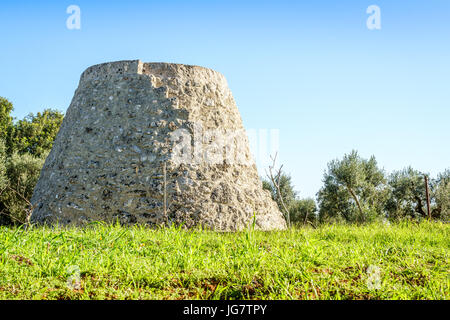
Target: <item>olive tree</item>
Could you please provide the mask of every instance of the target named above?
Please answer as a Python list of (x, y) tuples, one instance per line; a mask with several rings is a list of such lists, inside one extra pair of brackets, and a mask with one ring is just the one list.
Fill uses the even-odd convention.
[(435, 207), (432, 211), (432, 216), (448, 222), (450, 217), (450, 169), (446, 169), (443, 173), (440, 173), (436, 179), (433, 184), (433, 196), (435, 203)]
[(1, 138), (0, 141), (0, 190), (4, 189), (5, 188), (7, 184), (6, 165), (6, 149), (4, 141)]
[(424, 177), (425, 174), (410, 167), (408, 167), (402, 170), (394, 171), (389, 177), (388, 182), (390, 190), (390, 195), (386, 203), (386, 209), (389, 218), (397, 220), (405, 218), (414, 218), (427, 217), (427, 206), (426, 191)]
[(303, 199), (298, 199), (294, 200), (290, 207), (290, 217), (292, 222), (296, 224), (306, 224), (308, 223), (313, 224), (317, 219), (317, 207), (314, 199), (310, 198)]
[(328, 163), (327, 171), (324, 174), (323, 181), (324, 185), (319, 191), (317, 196), (319, 207), (319, 217), (323, 222), (330, 219), (337, 220), (343, 220), (349, 222), (365, 222), (374, 219), (383, 215), (383, 205), (387, 195), (387, 191), (385, 185), (386, 181), (384, 171), (378, 168), (376, 160), (374, 156), (367, 160), (360, 157), (357, 151), (353, 150), (350, 154), (345, 154), (342, 160), (336, 159)]

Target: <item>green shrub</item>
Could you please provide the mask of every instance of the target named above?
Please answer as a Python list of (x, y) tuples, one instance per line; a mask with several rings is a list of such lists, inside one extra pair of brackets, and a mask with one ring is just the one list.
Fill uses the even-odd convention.
[(433, 218), (435, 217), (448, 222), (450, 219), (450, 169), (447, 169), (446, 171), (438, 175), (433, 190), (434, 188), (433, 197), (434, 195), (436, 205), (432, 213)]
[(0, 141), (0, 190), (1, 190), (6, 187), (7, 182), (6, 169), (6, 149), (4, 141), (1, 138)]
[(304, 199), (299, 199), (294, 201), (290, 208), (290, 218), (292, 223), (297, 224), (303, 224), (307, 222), (314, 223), (317, 219), (317, 209), (315, 201), (311, 198)]
[(13, 107), (12, 103), (5, 98), (1, 97), (0, 98), (0, 139), (6, 139), (8, 134), (9, 133), (12, 126), (13, 120), (11, 113), (13, 109)]
[(21, 155), (15, 152), (6, 160), (7, 189), (0, 195), (0, 211), (3, 212), (3, 223), (13, 222), (18, 223), (25, 222), (29, 209), (29, 201), (31, 198), (35, 186), (39, 177), (40, 171), (43, 165), (48, 152), (44, 153), (40, 158), (29, 154), (25, 154)]
[(4, 189), (8, 186), (8, 181), (6, 173), (6, 149), (4, 141), (0, 138), (0, 225), (8, 224), (10, 223), (10, 219), (4, 214), (2, 214), (5, 208), (1, 200), (2, 199), (2, 195), (6, 190)]
[(57, 110), (47, 109), (34, 115), (30, 114), (22, 120), (14, 121), (11, 113), (13, 109), (12, 103), (3, 97), (0, 97), (0, 225), (23, 222), (27, 215), (30, 200), (36, 183), (45, 159), (52, 147), (54, 141), (63, 119), (63, 114)]

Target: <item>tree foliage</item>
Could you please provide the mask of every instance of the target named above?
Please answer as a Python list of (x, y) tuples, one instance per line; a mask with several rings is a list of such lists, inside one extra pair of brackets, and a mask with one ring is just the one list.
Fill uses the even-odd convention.
[(6, 169), (8, 180), (8, 187), (0, 196), (0, 212), (14, 220), (11, 222), (24, 222), (28, 211), (29, 201), (31, 198), (41, 170), (48, 152), (44, 153), (39, 157), (29, 154), (20, 154), (16, 152), (8, 158), (6, 165)]
[(13, 109), (13, 106), (11, 102), (10, 102), (6, 99), (2, 97), (0, 97), (0, 139), (6, 140), (8, 133), (12, 126), (13, 120), (11, 113)]
[(383, 204), (386, 197), (385, 184), (385, 175), (383, 171), (378, 168), (374, 155), (368, 160), (361, 158), (354, 149), (350, 154), (345, 154), (342, 160), (337, 159), (328, 163), (328, 170), (325, 172), (323, 180), (324, 185), (318, 193), (319, 211), (319, 216), (322, 221), (331, 219), (336, 220), (343, 220), (351, 222), (365, 222), (383, 215)]
[(317, 218), (317, 207), (314, 199), (310, 198), (306, 198), (304, 199), (296, 199), (292, 204), (290, 208), (290, 215), (291, 221), (295, 224), (306, 224), (307, 222), (312, 223), (316, 222)]
[(390, 190), (390, 195), (386, 203), (386, 208), (389, 218), (394, 219), (412, 218), (427, 217), (427, 207), (426, 192), (424, 178), (424, 174), (410, 167), (405, 169), (393, 172), (389, 177), (388, 182)]
[(6, 165), (6, 147), (4, 142), (3, 139), (0, 139), (0, 190), (4, 189), (5, 188), (7, 184)]
[(433, 184), (433, 195), (435, 202), (435, 207), (433, 211), (433, 216), (440, 219), (448, 222), (450, 219), (450, 168), (439, 174), (437, 178)]
[(281, 173), (279, 181), (280, 192), (279, 194), (276, 187), (272, 181), (267, 180), (263, 179), (263, 188), (269, 191), (273, 200), (277, 202), (279, 209), (283, 208), (282, 207), (281, 199), (282, 197), (288, 209), (296, 199), (297, 193), (294, 189), (294, 187), (291, 180), (291, 176), (285, 173)]
[(52, 146), (57, 133), (62, 122), (63, 116), (61, 112), (55, 110), (49, 109), (39, 112), (35, 115), (29, 114), (25, 119), (14, 122), (11, 113), (13, 109), (13, 105), (6, 99), (0, 97), (0, 224), (8, 224), (18, 222), (23, 222), (28, 212), (29, 201), (31, 197), (45, 159)]
[(290, 175), (283, 173), (280, 176), (280, 195), (277, 189), (271, 181), (263, 179), (263, 188), (269, 191), (273, 200), (276, 202), (281, 211), (283, 207), (281, 201), (281, 197), (282, 197), (289, 211), (289, 222), (296, 224), (304, 224), (308, 222), (315, 222), (317, 218), (316, 212), (318, 211), (314, 199), (310, 198), (304, 199), (298, 199), (298, 194), (295, 190)]
[(17, 122), (12, 129), (9, 148), (11, 153), (15, 151), (21, 154), (28, 153), (39, 157), (52, 148), (53, 142), (59, 129), (63, 119), (63, 114), (58, 111), (50, 109), (45, 109), (42, 113), (38, 112), (36, 115), (30, 114), (24, 119)]

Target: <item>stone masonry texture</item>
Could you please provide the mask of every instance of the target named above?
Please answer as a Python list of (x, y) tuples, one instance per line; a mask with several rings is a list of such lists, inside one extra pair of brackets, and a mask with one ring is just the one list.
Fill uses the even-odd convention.
[(144, 63), (139, 60), (106, 63), (93, 66), (84, 71), (50, 153), (46, 160), (31, 201), (35, 207), (31, 217), (33, 223), (69, 225), (82, 225), (94, 221), (119, 222), (126, 225), (139, 223), (150, 225), (182, 224), (188, 228), (200, 225), (206, 228), (224, 231), (242, 230), (254, 224), (257, 230), (286, 229), (286, 223), (276, 204), (262, 187), (254, 161), (250, 153), (248, 141), (237, 107), (223, 75), (210, 69), (197, 66), (166, 63)]

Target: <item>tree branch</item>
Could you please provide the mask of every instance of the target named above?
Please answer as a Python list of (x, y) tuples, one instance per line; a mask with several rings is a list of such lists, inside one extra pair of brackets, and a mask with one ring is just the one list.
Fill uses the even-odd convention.
[(349, 185), (346, 185), (347, 189), (355, 201), (360, 212), (361, 217), (364, 221), (364, 215), (359, 201), (356, 195), (352, 189)]
[(277, 154), (276, 152), (274, 157), (271, 156), (272, 161), (272, 165), (270, 166), (269, 167), (269, 173), (268, 175), (266, 170), (266, 174), (271, 181), (273, 185), (276, 189), (277, 198), (279, 199), (285, 212), (284, 213), (285, 218), (287, 221), (288, 227), (290, 227), (290, 214), (288, 209), (282, 196), (280, 186), (280, 182), (282, 171), (282, 169), (283, 165), (281, 165), (279, 169), (275, 171), (275, 177), (273, 171), (274, 170), (276, 161)]
[(0, 195), (7, 189), (11, 190), (14, 193), (19, 196), (22, 200), (26, 202), (28, 209), (25, 209), (25, 217), (24, 222), (8, 213), (2, 212), (4, 211), (0, 212), (0, 213), (9, 217), (18, 222), (24, 224), (26, 228), (27, 227), (29, 226), (32, 213), (35, 207), (32, 204), (26, 197), (16, 190), (8, 186), (7, 186), (1, 190)]

